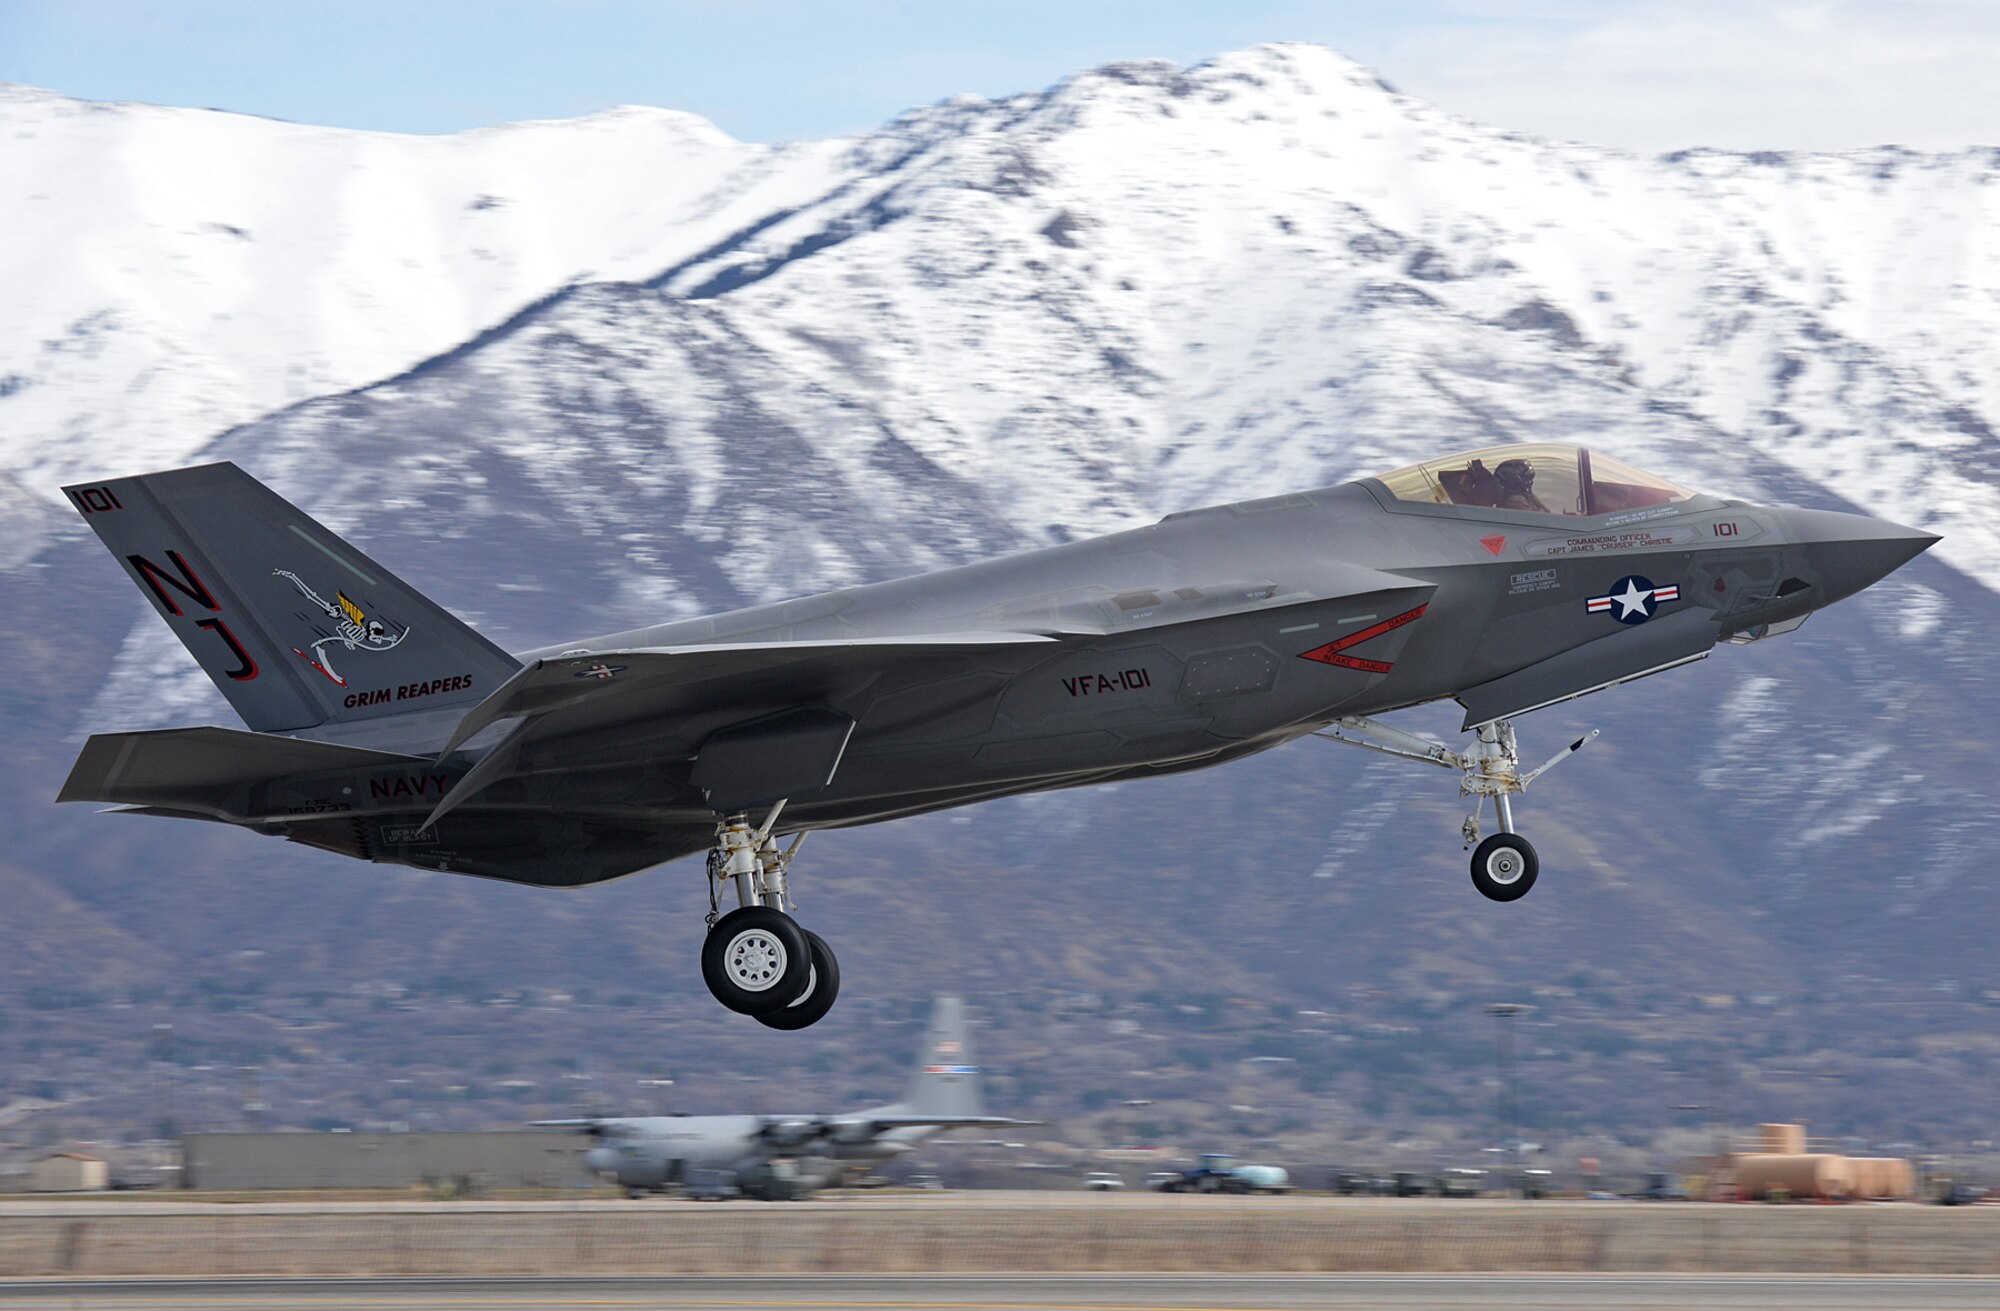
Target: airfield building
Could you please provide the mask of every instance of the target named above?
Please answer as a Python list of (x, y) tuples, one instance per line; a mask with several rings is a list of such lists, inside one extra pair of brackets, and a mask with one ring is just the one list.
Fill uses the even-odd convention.
[(490, 1132), (317, 1133), (293, 1132), (192, 1134), (183, 1138), (185, 1188), (211, 1190), (351, 1188), (395, 1189), (466, 1182), (497, 1188), (578, 1188), (596, 1182), (582, 1167), (581, 1156), (591, 1143), (573, 1132)]
[(76, 1192), (105, 1190), (109, 1185), (108, 1163), (102, 1158), (80, 1152), (61, 1152), (46, 1157), (37, 1163), (33, 1177), (33, 1189), (39, 1192)]

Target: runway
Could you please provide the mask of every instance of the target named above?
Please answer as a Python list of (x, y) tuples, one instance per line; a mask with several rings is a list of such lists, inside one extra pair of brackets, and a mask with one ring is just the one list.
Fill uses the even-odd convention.
[(1727, 1311), (1796, 1307), (1857, 1311), (1968, 1310), (2000, 1305), (2000, 1279), (1983, 1277), (1649, 1276), (1478, 1275), (1453, 1277), (1384, 1275), (1291, 1276), (1177, 1275), (856, 1276), (551, 1279), (400, 1279), (0, 1281), (0, 1308), (86, 1308), (90, 1311), (160, 1311), (164, 1308), (216, 1308), (220, 1311), (380, 1311), (384, 1308), (494, 1308), (498, 1311), (571, 1308), (657, 1308), (681, 1311), (1301, 1311), (1310, 1308), (1398, 1308), (1404, 1311), (1464, 1311), (1468, 1308), (1618, 1308), (1623, 1311), (1681, 1308)]

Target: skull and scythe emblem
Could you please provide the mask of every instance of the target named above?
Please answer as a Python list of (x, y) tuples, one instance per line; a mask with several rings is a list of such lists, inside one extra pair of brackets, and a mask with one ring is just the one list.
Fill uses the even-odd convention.
[(309, 652), (294, 646), (294, 652), (338, 686), (347, 687), (346, 681), (335, 669), (328, 649), (337, 645), (350, 652), (389, 650), (399, 644), (410, 632), (409, 628), (394, 629), (381, 619), (369, 615), (343, 592), (337, 591), (335, 603), (326, 601), (295, 573), (280, 568), (273, 575), (289, 579), (303, 596), (332, 622), (334, 630), (311, 644)]

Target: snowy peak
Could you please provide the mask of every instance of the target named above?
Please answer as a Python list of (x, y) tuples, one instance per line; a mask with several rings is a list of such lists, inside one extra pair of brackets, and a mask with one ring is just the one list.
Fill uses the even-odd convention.
[(672, 130), (692, 141), (724, 146), (743, 145), (711, 121), (693, 112), (640, 104), (616, 105), (569, 118), (524, 120), (439, 134), (418, 134), (306, 124), (280, 118), (216, 109), (158, 105), (145, 102), (89, 100), (26, 84), (0, 81), (0, 112), (11, 113), (21, 109), (41, 116), (94, 116), (157, 117), (166, 120), (214, 123), (221, 120), (253, 131), (258, 124), (268, 130), (357, 137), (376, 137), (414, 141), (446, 141), (497, 133), (517, 133), (574, 127), (638, 125)]
[[(693, 116), (636, 107), (434, 138), (351, 133), (192, 111), (90, 106), (15, 87), (0, 103), (0, 174), (25, 181), (0, 196), (0, 221), (27, 237), (0, 252), (0, 276), (21, 293), (0, 317), (0, 482), (15, 504), (85, 472), (182, 462), (224, 428), (464, 353), (475, 372), (558, 324), (623, 360), (681, 355), (684, 369), (617, 378), (621, 401), (564, 393), (573, 415), (712, 413), (718, 387), (792, 426), (836, 397), (840, 418), (795, 430), (803, 449), (845, 441), (851, 419), (930, 468), (1020, 507), (1034, 537), (1107, 529), (1188, 505), (1338, 480), (1453, 447), (1559, 435), (1592, 442), (1720, 489), (1862, 507), (1947, 533), (1940, 555), (1984, 578), (2000, 571), (2000, 461), (1990, 360), (2000, 348), (2000, 271), (1991, 152), (1636, 156), (1491, 130), (1397, 93), (1369, 69), (1317, 45), (1265, 45), (1182, 68), (1158, 60), (1105, 64), (1038, 93), (941, 101), (859, 139), (769, 147), (739, 144)], [(644, 284), (652, 291), (554, 303), (516, 321), (517, 311), (583, 282)]]
[(744, 148), (746, 143), (740, 142), (707, 118), (690, 112), (646, 105), (627, 104), (614, 106), (566, 119), (530, 120), (473, 129), (439, 138), (480, 136), (485, 134), (555, 131), (567, 134), (570, 129), (624, 131), (639, 130), (682, 141), (699, 148)]
[(218, 432), (284, 405), (391, 376), (461, 343), (565, 283), (648, 277), (769, 213), (821, 193), (841, 177), (839, 142), (775, 148), (739, 143), (695, 115), (640, 108), (435, 137), (342, 131), (215, 112), (97, 104), (11, 86), (0, 108), (0, 231), (0, 279), (10, 298), (0, 317), (0, 475), (47, 499), (60, 481), (92, 471), (181, 463)]
[[(1106, 65), (1039, 95), (947, 104), (907, 116), (856, 149), (860, 177), (663, 280), (674, 294), (725, 301), (746, 341), (840, 339), (842, 366), (819, 383), (853, 396), (852, 361), (861, 360), (896, 393), (868, 403), (905, 411), (907, 441), (979, 468), (999, 484), (1032, 469), (1019, 494), (1063, 505), (1046, 519), (1086, 529), (1231, 495), (1352, 476), (1442, 447), (1566, 434), (1743, 494), (1850, 504), (1947, 532), (1944, 556), (1986, 577), (2000, 565), (1988, 396), (2000, 269), (1977, 235), (1992, 223), (1984, 154), (1644, 158), (1490, 131), (1397, 94), (1366, 69), (1321, 48), (1278, 45), (1181, 70), (1159, 61)], [(1066, 464), (1100, 476), (1084, 506), (1049, 481)]]

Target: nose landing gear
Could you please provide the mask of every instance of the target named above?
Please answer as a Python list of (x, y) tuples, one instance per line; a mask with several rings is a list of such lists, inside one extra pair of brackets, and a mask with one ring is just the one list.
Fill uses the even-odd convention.
[[(1504, 718), (1477, 725), (1471, 749), (1459, 754), (1439, 743), (1371, 719), (1350, 716), (1313, 735), (1401, 758), (1461, 771), (1460, 795), (1474, 797), (1474, 809), (1460, 827), (1467, 849), (1473, 849), (1471, 875), (1475, 888), (1488, 899), (1505, 903), (1523, 898), (1538, 878), (1539, 858), (1532, 845), (1514, 830), (1511, 799), (1535, 780), (1600, 735), (1595, 729), (1568, 745), (1533, 771), (1522, 774), (1513, 726)], [(1487, 797), (1492, 796), (1498, 832), (1480, 841), (1480, 813)]]
[[(801, 832), (781, 851), (771, 833), (785, 804), (779, 801), (759, 828), (752, 829), (743, 813), (729, 816), (718, 822), (716, 844), (708, 856), (709, 930), (702, 949), (702, 972), (710, 991), (726, 1008), (751, 1016), (773, 1029), (792, 1030), (808, 1027), (827, 1014), (838, 994), (839, 980), (838, 960), (822, 938), (800, 927), (791, 915), (788, 870), (806, 835)], [(733, 885), (740, 905), (724, 915), (719, 906), (725, 883)]]

